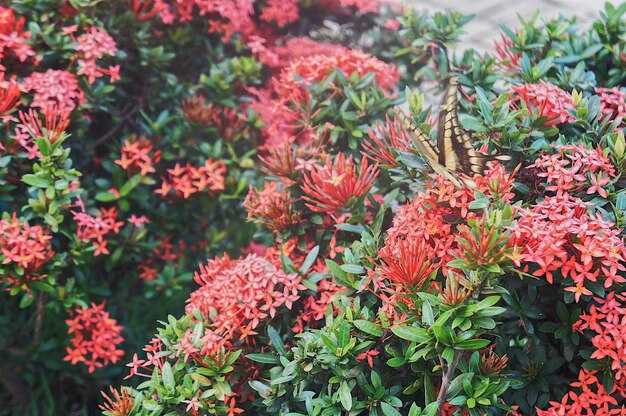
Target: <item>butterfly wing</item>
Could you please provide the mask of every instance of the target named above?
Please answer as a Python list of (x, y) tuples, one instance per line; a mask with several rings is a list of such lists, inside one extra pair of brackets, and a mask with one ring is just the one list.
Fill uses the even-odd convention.
[(443, 124), (443, 133), (438, 133), (444, 148), (446, 150), (445, 159), (446, 166), (450, 169), (462, 172), (470, 176), (474, 174), (483, 174), (486, 169), (487, 162), (495, 160), (506, 161), (510, 160), (510, 156), (502, 155), (493, 156), (483, 154), (474, 149), (472, 138), (466, 130), (461, 127), (458, 116), (458, 79), (452, 78), (445, 94), (439, 117), (440, 129)]
[(429, 136), (411, 121), (399, 108), (395, 107), (393, 110), (396, 119), (400, 121), (401, 125), (408, 134), (413, 142), (418, 148), (422, 156), (432, 168), (435, 173), (445, 177), (457, 186), (460, 186), (460, 182), (443, 166), (439, 163), (440, 155), (438, 150), (431, 141)]

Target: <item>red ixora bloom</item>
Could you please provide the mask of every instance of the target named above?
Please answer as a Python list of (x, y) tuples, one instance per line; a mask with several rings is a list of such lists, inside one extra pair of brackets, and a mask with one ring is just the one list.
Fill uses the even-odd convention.
[(159, 0), (128, 0), (128, 5), (129, 7), (135, 15), (138, 21), (143, 22), (149, 20), (158, 14), (162, 10), (167, 7)]
[(607, 117), (612, 120), (618, 118), (622, 118), (626, 117), (626, 93), (618, 87), (608, 88), (595, 87), (595, 92), (600, 96), (600, 110), (602, 114), (602, 117)]
[(620, 236), (620, 230), (615, 228), (614, 224), (586, 211), (590, 205), (565, 193), (546, 198), (531, 209), (521, 209), (521, 216), (512, 228), (511, 243), (514, 249), (512, 254), (507, 254), (513, 261), (515, 265), (527, 272), (531, 264), (535, 270), (531, 273), (535, 276), (544, 276), (549, 283), (553, 283), (553, 273), (557, 271), (566, 279), (570, 278), (575, 287), (567, 290), (576, 293), (576, 301), (584, 294), (590, 294), (583, 287), (586, 281), (594, 282), (598, 280), (608, 289), (616, 283), (626, 282), (620, 273), (625, 271), (626, 248)]
[(14, 135), (11, 137), (29, 154), (29, 159), (33, 159), (42, 156), (36, 143), (35, 139), (42, 137), (46, 138), (51, 143), (57, 142), (65, 132), (69, 125), (69, 110), (59, 111), (55, 106), (46, 108), (43, 112), (44, 121), (41, 120), (41, 115), (31, 108), (26, 112), (19, 111), (19, 116), (21, 123), (16, 125)]
[(511, 99), (515, 104), (523, 101), (528, 109), (539, 117), (546, 117), (545, 126), (555, 126), (566, 122), (573, 121), (573, 116), (569, 114), (569, 110), (574, 108), (572, 95), (551, 84), (541, 81), (540, 83), (534, 84), (520, 84), (511, 87)]
[(33, 101), (30, 106), (40, 108), (45, 111), (46, 109), (55, 108), (59, 111), (71, 111), (77, 106), (86, 102), (84, 94), (80, 88), (75, 75), (67, 71), (50, 69), (45, 72), (39, 72), (33, 73), (23, 81), (22, 86), (27, 92), (33, 90), (35, 91)]
[(254, 189), (251, 184), (249, 192), (244, 201), (243, 205), (248, 213), (248, 219), (265, 225), (271, 231), (277, 233), (301, 222), (301, 215), (294, 209), (291, 194), (282, 187), (279, 190), (279, 184), (276, 182), (265, 182), (263, 189)]
[(81, 241), (89, 241), (95, 249), (94, 256), (102, 254), (109, 254), (107, 237), (110, 234), (118, 234), (121, 226), (125, 224), (117, 220), (117, 211), (114, 206), (108, 210), (100, 209), (100, 216), (93, 216), (85, 212), (73, 212), (73, 218), (77, 224), (76, 237)]
[[(0, 219), (0, 271), (0, 283), (7, 283), (11, 289), (18, 287), (29, 291), (29, 284), (44, 277), (44, 275), (38, 275), (37, 271), (54, 256), (50, 241), (52, 237), (40, 226), (31, 226), (26, 222), (19, 221), (15, 212), (10, 219)], [(7, 268), (11, 266), (23, 268), (23, 273), (12, 272)]]
[(200, 192), (207, 191), (211, 194), (224, 189), (225, 183), (226, 165), (221, 161), (214, 161), (208, 158), (203, 166), (196, 167), (188, 163), (182, 167), (178, 162), (174, 168), (167, 170), (168, 174), (168, 178), (164, 178), (161, 187), (154, 192), (165, 198), (173, 190), (176, 196), (186, 199), (192, 195)]
[(508, 69), (516, 71), (520, 69), (520, 60), (523, 55), (519, 52), (514, 52), (512, 49), (515, 45), (513, 41), (505, 35), (503, 33), (500, 40), (494, 41), (494, 47), (499, 64)]
[(19, 87), (16, 81), (16, 77), (14, 76), (9, 80), (5, 80), (5, 74), (2, 72), (0, 72), (0, 116), (3, 116), (7, 114), (17, 107), (21, 92)]
[(318, 212), (335, 213), (348, 205), (350, 199), (363, 197), (372, 187), (379, 171), (375, 165), (369, 165), (367, 159), (362, 160), (359, 171), (351, 155), (346, 159), (344, 154), (340, 153), (335, 156), (334, 162), (329, 154), (324, 165), (314, 164), (309, 171), (305, 173), (302, 189), (305, 194), (304, 198), (307, 202), (307, 206), (313, 211)]
[(274, 317), (279, 307), (284, 306), (289, 309), (300, 297), (299, 291), (306, 289), (300, 282), (301, 278), (294, 274), (287, 274), (277, 268), (267, 260), (254, 254), (250, 254), (243, 258), (232, 260), (225, 256), (221, 259), (212, 260), (206, 265), (200, 266), (200, 271), (195, 273), (194, 280), (202, 286), (191, 294), (186, 310), (189, 315), (196, 309), (200, 310), (210, 323), (210, 327), (214, 334), (224, 341), (244, 338), (259, 325), (261, 321), (269, 316)]
[(408, 240), (391, 238), (387, 240), (386, 244), (379, 252), (381, 263), (376, 269), (379, 274), (392, 282), (403, 286), (407, 289), (421, 290), (425, 284), (429, 283), (430, 278), (439, 268), (442, 265), (432, 247), (423, 239), (410, 239)]
[(268, 0), (266, 5), (263, 9), (261, 13), (260, 19), (267, 22), (274, 23), (279, 27), (283, 27), (288, 24), (297, 21), (299, 17), (299, 8), (298, 6), (299, 0)]
[(153, 151), (153, 147), (152, 142), (144, 137), (137, 138), (132, 137), (125, 140), (120, 152), (122, 157), (114, 162), (119, 165), (131, 175), (139, 172), (143, 176), (156, 172), (154, 164), (159, 162), (161, 158), (161, 150)]
[(132, 394), (132, 389), (130, 388), (121, 387), (119, 391), (111, 386), (110, 387), (110, 398), (104, 391), (100, 391), (106, 402), (104, 405), (99, 405), (100, 408), (106, 416), (128, 416), (135, 404)]
[(609, 184), (611, 178), (616, 177), (616, 171), (610, 159), (605, 156), (601, 148), (590, 149), (582, 145), (561, 145), (553, 148), (557, 151), (552, 154), (543, 152), (531, 166), (540, 170), (537, 176), (546, 178), (547, 184), (546, 189), (550, 191), (565, 191), (569, 192), (584, 191), (588, 194), (596, 193), (606, 198), (607, 193), (603, 186)]
[(102, 29), (97, 27), (91, 27), (76, 39), (76, 47), (78, 67), (77, 75), (87, 75), (89, 83), (94, 83), (96, 79), (104, 75), (109, 75), (112, 82), (119, 79), (119, 66), (112, 66), (107, 69), (98, 66), (96, 61), (107, 56), (115, 56), (117, 49), (114, 39)]
[(368, 137), (362, 143), (363, 148), (368, 157), (380, 164), (385, 164), (391, 166), (395, 166), (397, 162), (394, 152), (401, 151), (411, 151), (406, 133), (398, 121), (394, 119), (393, 123), (387, 116), (385, 124), (381, 126), (377, 121), (375, 131), (370, 128), (368, 132)]
[(35, 56), (35, 53), (27, 42), (31, 35), (30, 31), (24, 31), (23, 28), (25, 24), (25, 18), (21, 17), (17, 20), (13, 8), (0, 6), (0, 59), (8, 57), (8, 52), (12, 52), (22, 63), (30, 57)]
[(91, 374), (97, 368), (119, 361), (125, 353), (116, 347), (125, 339), (120, 335), (122, 328), (115, 319), (110, 318), (109, 313), (104, 310), (105, 303), (98, 305), (92, 303), (90, 307), (80, 306), (70, 312), (70, 319), (65, 321), (69, 327), (68, 334), (73, 337), (70, 340), (71, 346), (66, 347), (67, 355), (64, 359), (72, 364), (83, 363), (88, 366), (88, 370)]

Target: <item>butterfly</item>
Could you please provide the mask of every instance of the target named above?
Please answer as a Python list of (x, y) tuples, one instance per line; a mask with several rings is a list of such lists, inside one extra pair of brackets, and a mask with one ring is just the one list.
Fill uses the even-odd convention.
[(458, 82), (457, 78), (452, 78), (444, 94), (443, 101), (440, 107), (439, 116), (436, 148), (432, 143), (430, 137), (416, 125), (397, 107), (393, 109), (394, 114), (420, 151), (422, 156), (437, 174), (442, 175), (458, 186), (462, 185), (454, 175), (455, 171), (470, 176), (484, 173), (488, 162), (494, 160), (507, 161), (511, 158), (506, 155), (485, 155), (474, 149), (473, 142), (468, 132), (461, 127), (458, 117)]

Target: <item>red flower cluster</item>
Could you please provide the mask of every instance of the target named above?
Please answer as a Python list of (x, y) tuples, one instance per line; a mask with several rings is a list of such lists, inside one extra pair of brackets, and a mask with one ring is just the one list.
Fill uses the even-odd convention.
[(116, 44), (112, 37), (102, 29), (95, 27), (91, 27), (83, 34), (76, 39), (76, 45), (78, 68), (77, 74), (87, 76), (90, 83), (94, 83), (96, 79), (104, 75), (109, 75), (112, 82), (119, 79), (119, 65), (110, 67), (106, 69), (97, 66), (96, 61), (106, 56), (115, 56), (117, 49)]
[(98, 405), (103, 412), (108, 412), (108, 416), (128, 416), (135, 404), (132, 395), (132, 389), (122, 387), (119, 391), (111, 386), (110, 388), (111, 396), (110, 398), (104, 391), (100, 392), (106, 401), (103, 405)]
[(255, 329), (263, 319), (276, 314), (277, 309), (284, 305), (289, 309), (300, 298), (299, 291), (306, 289), (300, 282), (301, 278), (294, 274), (286, 274), (277, 268), (267, 260), (254, 254), (250, 254), (243, 258), (232, 260), (227, 257), (209, 261), (206, 266), (200, 266), (200, 271), (195, 273), (194, 279), (202, 287), (191, 294), (186, 310), (189, 315), (196, 309), (200, 310), (209, 321), (219, 346), (237, 339), (243, 339)]
[(92, 245), (95, 249), (94, 256), (102, 254), (110, 254), (107, 246), (108, 242), (106, 238), (109, 233), (118, 234), (121, 226), (125, 223), (117, 221), (117, 209), (113, 207), (108, 210), (101, 208), (100, 211), (101, 215), (97, 216), (93, 216), (85, 212), (73, 212), (73, 218), (77, 224), (76, 237), (81, 241), (90, 241)]
[(368, 132), (368, 138), (362, 142), (362, 146), (367, 156), (378, 163), (393, 166), (397, 165), (396, 157), (394, 152), (401, 151), (412, 151), (409, 145), (409, 141), (405, 131), (397, 120), (391, 121), (387, 116), (385, 124), (381, 126), (377, 121), (376, 126), (376, 132), (370, 128)]
[(301, 222), (301, 214), (294, 209), (291, 194), (281, 186), (276, 182), (268, 182), (264, 184), (264, 188), (259, 190), (251, 186), (243, 204), (248, 213), (248, 220), (252, 220), (260, 223), (266, 226), (272, 232), (277, 233)]
[(134, 174), (138, 172), (143, 176), (156, 172), (154, 164), (159, 162), (161, 158), (161, 150), (154, 151), (151, 141), (145, 138), (139, 138), (133, 137), (125, 141), (121, 149), (121, 158), (114, 161), (130, 174)]
[(498, 63), (504, 67), (509, 69), (515, 71), (519, 70), (520, 66), (520, 60), (522, 56), (521, 52), (515, 52), (510, 49), (514, 46), (514, 42), (509, 38), (502, 33), (501, 39), (494, 42), (494, 47)]
[(379, 172), (378, 168), (374, 165), (369, 165), (367, 159), (363, 160), (357, 172), (357, 164), (350, 155), (347, 159), (343, 153), (338, 153), (333, 160), (329, 155), (324, 165), (314, 164), (305, 174), (302, 189), (305, 194), (303, 199), (307, 201), (307, 206), (313, 211), (334, 214), (348, 205), (352, 199), (357, 199), (365, 195), (371, 188)]
[(441, 259), (436, 257), (431, 245), (424, 239), (397, 239), (391, 244), (386, 244), (379, 252), (381, 264), (376, 269), (377, 273), (381, 276), (396, 284), (412, 290), (423, 290), (425, 286), (433, 275), (442, 265)]
[(555, 126), (562, 123), (573, 121), (574, 117), (569, 114), (569, 110), (574, 108), (572, 95), (553, 85), (542, 81), (537, 84), (521, 84), (511, 87), (511, 98), (514, 103), (524, 102), (528, 109), (540, 117), (546, 117), (545, 126)]
[(72, 364), (83, 363), (88, 366), (88, 370), (91, 374), (95, 369), (111, 363), (116, 363), (125, 353), (116, 347), (125, 339), (120, 335), (122, 328), (115, 319), (110, 318), (109, 313), (104, 310), (105, 303), (98, 305), (92, 302), (91, 307), (80, 306), (71, 312), (71, 318), (66, 321), (69, 335), (74, 334), (70, 341), (72, 346), (66, 347), (67, 355), (64, 359)]
[(612, 120), (618, 118), (623, 119), (626, 115), (626, 94), (619, 87), (607, 88), (602, 88), (596, 87), (595, 92), (600, 96), (600, 110), (602, 114)]
[(268, 0), (266, 6), (261, 13), (260, 19), (267, 22), (273, 22), (279, 27), (283, 27), (286, 25), (297, 21), (299, 17), (299, 0)]
[(531, 166), (540, 169), (538, 176), (545, 178), (548, 183), (547, 190), (552, 191), (562, 191), (573, 192), (585, 190), (587, 194), (596, 193), (603, 197), (607, 198), (607, 193), (603, 186), (609, 184), (611, 178), (616, 176), (615, 169), (610, 160), (603, 153), (599, 146), (596, 150), (587, 148), (583, 145), (562, 145), (554, 148), (560, 152), (552, 154), (544, 152)]
[[(19, 221), (14, 213), (11, 219), (0, 219), (0, 258), (1, 262), (0, 269), (0, 283), (7, 283), (12, 287), (20, 287), (29, 291), (29, 283), (45, 276), (38, 276), (37, 271), (54, 256), (50, 241), (52, 237), (40, 226), (31, 226), (26, 222)], [(12, 271), (8, 270), (5, 265), (22, 268), (24, 272)]]
[(35, 53), (27, 42), (31, 35), (30, 31), (24, 31), (25, 17), (17, 19), (12, 8), (0, 6), (0, 59), (5, 59), (10, 55), (7, 53), (13, 53), (22, 63), (30, 57), (35, 56)]
[(3, 116), (7, 114), (17, 107), (19, 98), (21, 93), (18, 85), (14, 77), (10, 80), (5, 80), (5, 73), (0, 71), (0, 116)]
[(40, 114), (31, 108), (25, 113), (20, 110), (19, 115), (21, 123), (16, 125), (14, 134), (12, 137), (28, 154), (30, 159), (38, 158), (42, 156), (34, 139), (41, 137), (45, 137), (51, 143), (56, 142), (63, 134), (69, 125), (69, 110), (60, 111), (53, 107), (48, 107), (43, 112), (44, 122), (41, 121)]
[(86, 101), (84, 93), (80, 88), (75, 75), (65, 70), (56, 70), (50, 69), (45, 72), (36, 72), (25, 78), (21, 86), (27, 92), (34, 90), (34, 98), (30, 107), (38, 107), (45, 111), (46, 109), (55, 108), (59, 111), (71, 111), (78, 105), (83, 105)]
[(611, 363), (611, 368), (619, 374), (615, 377), (620, 393), (626, 396), (626, 295), (610, 292), (605, 299), (594, 298), (599, 306), (592, 305), (588, 313), (583, 313), (573, 327), (577, 331), (582, 333), (585, 329), (595, 333), (591, 340), (595, 349), (590, 358), (599, 360), (608, 359)]
[(570, 386), (581, 389), (580, 395), (571, 391), (563, 397), (560, 402), (552, 401), (550, 403), (551, 407), (546, 411), (537, 409), (538, 416), (592, 416), (626, 415), (626, 406), (618, 406), (617, 400), (610, 394), (605, 389), (598, 377), (598, 372), (585, 369), (581, 369), (579, 373), (579, 381), (572, 383)]
[(207, 190), (211, 193), (217, 191), (224, 190), (225, 183), (226, 165), (221, 161), (215, 161), (211, 159), (207, 159), (204, 166), (196, 167), (188, 163), (184, 167), (177, 163), (173, 169), (167, 169), (168, 177), (163, 179), (161, 187), (154, 192), (166, 198), (173, 189), (176, 196), (186, 199), (192, 195)]
[(213, 103), (206, 104), (206, 99), (201, 95), (194, 95), (183, 100), (181, 104), (181, 108), (186, 118), (193, 123), (199, 124), (217, 129), (219, 136), (227, 141), (232, 141), (242, 132), (246, 120), (242, 115), (238, 113), (237, 109), (217, 106)]
[(577, 302), (581, 295), (591, 295), (590, 291), (584, 287), (586, 281), (603, 281), (605, 288), (610, 288), (614, 282), (621, 283), (626, 281), (618, 272), (626, 270), (623, 263), (626, 257), (626, 248), (620, 236), (620, 230), (614, 228), (613, 224), (587, 212), (589, 204), (564, 193), (545, 199), (530, 209), (521, 209), (521, 216), (513, 227), (512, 242), (515, 251), (510, 256), (516, 266), (525, 271), (529, 270), (529, 263), (535, 264), (537, 268), (531, 273), (535, 276), (544, 276), (549, 283), (553, 283), (553, 272), (559, 271), (564, 279), (570, 278), (574, 285), (564, 289), (574, 293)]
[(250, 91), (257, 94), (257, 102), (252, 106), (260, 115), (265, 124), (263, 128), (266, 138), (266, 143), (268, 147), (296, 141), (303, 143), (314, 141), (317, 137), (314, 131), (318, 126), (310, 126), (310, 120), (314, 115), (309, 107), (310, 99), (307, 87), (314, 83), (319, 82), (338, 69), (348, 76), (354, 72), (361, 76), (371, 73), (375, 74), (375, 78), (380, 88), (390, 94), (394, 89), (399, 77), (398, 69), (374, 57), (359, 50), (324, 48), (329, 49), (330, 55), (308, 55), (294, 60), (270, 81), (271, 88), (261, 91)]

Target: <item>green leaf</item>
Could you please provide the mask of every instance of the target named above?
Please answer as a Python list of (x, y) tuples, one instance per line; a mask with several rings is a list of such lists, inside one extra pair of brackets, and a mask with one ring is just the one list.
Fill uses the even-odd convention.
[(365, 269), (361, 266), (356, 264), (345, 264), (340, 266), (341, 269), (346, 272), (349, 273), (360, 275), (365, 273)]
[(271, 354), (261, 353), (252, 353), (250, 354), (246, 354), (245, 357), (253, 361), (261, 363), (270, 364), (277, 364), (279, 361), (277, 357)]
[(285, 351), (283, 342), (281, 337), (279, 333), (272, 326), (268, 326), (267, 330), (268, 334), (273, 346), (277, 351), (280, 355), (285, 355), (286, 351)]
[(100, 192), (95, 195), (95, 199), (98, 201), (103, 202), (109, 202), (117, 200), (117, 196), (114, 194), (110, 192)]
[(28, 185), (40, 188), (46, 188), (51, 185), (51, 181), (47, 179), (37, 175), (31, 174), (27, 174), (22, 176), (22, 181)]
[(171, 364), (167, 361), (163, 364), (162, 369), (162, 374), (163, 382), (164, 386), (165, 386), (173, 390), (174, 390), (176, 386), (174, 376), (172, 370)]
[(341, 384), (338, 390), (338, 392), (341, 403), (345, 410), (350, 411), (352, 407), (352, 401), (351, 390), (348, 385), (348, 383), (344, 381), (345, 382), (341, 382)]
[(402, 416), (402, 414), (389, 404), (384, 402), (383, 401), (380, 405), (384, 415), (389, 416)]
[(304, 261), (300, 269), (300, 273), (301, 275), (305, 275), (314, 263), (318, 255), (319, 251), (319, 246), (317, 245), (311, 249)]
[(384, 331), (376, 324), (366, 320), (358, 319), (353, 321), (354, 326), (363, 332), (373, 336), (378, 337), (382, 336)]
[(479, 350), (488, 346), (492, 342), (484, 339), (471, 339), (469, 340), (462, 341), (455, 343), (454, 348), (458, 350)]
[(427, 331), (425, 329), (421, 328), (405, 326), (398, 326), (391, 329), (394, 334), (400, 338), (411, 341), (417, 342), (421, 344), (423, 343), (427, 343), (431, 338)]
[(127, 181), (119, 190), (120, 196), (124, 197), (128, 195), (132, 190), (140, 184), (143, 178), (143, 176), (139, 174), (136, 174)]

